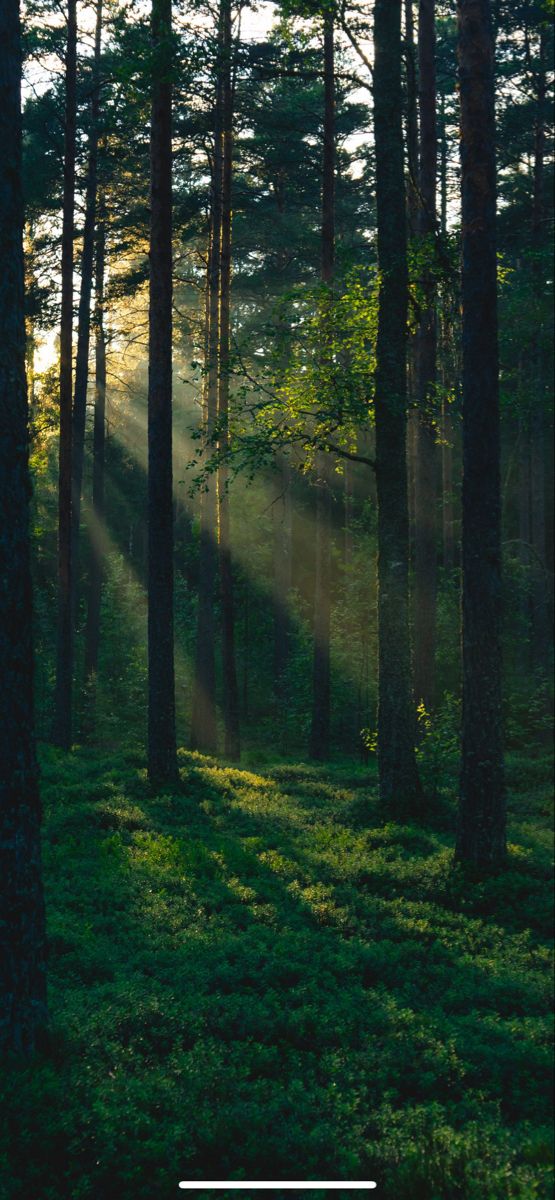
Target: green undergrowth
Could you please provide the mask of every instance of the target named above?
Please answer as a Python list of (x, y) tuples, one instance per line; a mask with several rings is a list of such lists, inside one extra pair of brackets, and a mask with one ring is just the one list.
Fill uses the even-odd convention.
[(550, 1195), (550, 910), (549, 764), (516, 756), (509, 762), (511, 856), (507, 870), (489, 881), (470, 881), (452, 867), (453, 803), (447, 795), (432, 824), (384, 824), (377, 809), (374, 771), (346, 764), (323, 768), (283, 763), (240, 770), (181, 751), (181, 789), (153, 796), (140, 755), (76, 752), (68, 757), (46, 749), (43, 755), (44, 857), (49, 927), (50, 1033), (33, 1069), (7, 1071), (1, 1079), (0, 1194), (3, 1200), (166, 1200), (177, 1196), (179, 1179), (374, 1179), (381, 1200), (529, 1200)]

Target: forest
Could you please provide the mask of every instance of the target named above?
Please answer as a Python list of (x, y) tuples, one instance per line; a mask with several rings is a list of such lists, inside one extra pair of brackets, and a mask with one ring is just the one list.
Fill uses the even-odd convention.
[(170, 1200), (182, 1182), (206, 1200), (293, 1182), (324, 1200), (327, 1180), (344, 1197), (374, 1189), (383, 1200), (542, 1200), (552, 1195), (553, 439), (554, 0), (0, 0), (0, 1200)]

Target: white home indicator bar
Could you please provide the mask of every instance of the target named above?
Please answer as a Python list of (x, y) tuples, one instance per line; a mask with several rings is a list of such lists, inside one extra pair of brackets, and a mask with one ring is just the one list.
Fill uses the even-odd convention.
[(180, 1189), (195, 1190), (207, 1190), (211, 1189), (228, 1190), (262, 1190), (312, 1190), (319, 1189), (338, 1190), (375, 1189), (378, 1185), (373, 1181), (331, 1181), (282, 1181), (272, 1182), (250, 1181), (208, 1181), (204, 1182), (194, 1181), (182, 1181), (178, 1183)]

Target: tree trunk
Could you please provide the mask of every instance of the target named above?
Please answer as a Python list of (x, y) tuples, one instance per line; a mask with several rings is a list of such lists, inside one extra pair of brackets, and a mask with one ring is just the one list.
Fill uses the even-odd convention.
[(331, 690), (330, 667), (331, 583), (331, 558), (330, 535), (332, 500), (330, 485), (329, 456), (321, 451), (317, 456), (317, 465), (315, 523), (315, 554), (313, 630), (314, 634), (313, 655), (313, 696), (309, 751), (310, 757), (318, 761), (328, 759), (330, 745), (330, 694)]
[(545, 470), (545, 424), (542, 393), (535, 396), (535, 403), (531, 418), (530, 442), (531, 450), (531, 462), (530, 529), (532, 552), (532, 566), (531, 579), (532, 587), (531, 604), (532, 626), (532, 666), (538, 674), (547, 676), (549, 669), (549, 661), (551, 645), (551, 632), (549, 622), (548, 582), (546, 562), (546, 512), (545, 493), (546, 489)]
[(408, 556), (409, 550), (406, 447), (407, 382), (406, 377), (408, 285), (401, 90), (400, 0), (376, 0), (374, 30), (375, 58), (374, 81), (374, 111), (376, 154), (376, 186), (380, 283), (375, 396), (376, 462), (378, 508), (378, 637), (379, 641), (378, 758), (381, 803), (391, 812), (417, 811), (422, 803), (414, 749), (414, 711), (412, 689), (409, 620)]
[(273, 506), (273, 629), (274, 633), (273, 666), (274, 695), (278, 701), (283, 699), (284, 689), (284, 679), (289, 657), (290, 645), (289, 597), (292, 585), (292, 565), (291, 554), (292, 518), (290, 464), (283, 454), (278, 463), (278, 475), (276, 483), (279, 491)]
[(231, 11), (231, 0), (222, 0), (222, 36), (223, 74), (222, 108), (223, 112), (222, 145), (222, 224), (221, 245), (218, 414), (220, 446), (224, 456), (218, 472), (219, 520), (219, 554), (222, 618), (223, 694), (225, 755), (233, 761), (240, 760), (240, 721), (235, 649), (234, 593), (227, 463), (225, 459), (230, 446), (229, 417), (231, 243), (232, 211), (231, 206), (233, 134), (233, 99), (231, 69), (232, 40)]
[[(532, 666), (539, 675), (547, 675), (552, 639), (549, 616), (549, 592), (547, 571), (545, 438), (545, 407), (546, 403), (542, 338), (539, 329), (534, 340), (532, 369), (535, 376), (535, 391), (530, 426), (531, 458), (531, 533), (532, 557)], [(532, 236), (534, 285), (538, 309), (541, 304), (545, 287), (542, 270), (541, 258), (545, 243), (543, 230), (544, 216), (544, 177), (546, 98), (546, 36), (542, 27), (538, 59), (538, 71), (536, 79), (536, 102)]]
[(72, 480), (72, 545), (71, 558), (73, 571), (72, 588), (73, 624), (75, 629), (78, 607), (78, 566), (82, 481), (83, 477), (90, 334), (95, 232), (97, 201), (98, 125), (100, 101), (100, 65), (102, 22), (102, 0), (97, 0), (96, 20), (92, 84), (88, 167), (81, 267), (81, 283), (78, 316), (78, 328), (73, 413)]
[(61, 276), (60, 383), (59, 489), (58, 502), (58, 597), (56, 677), (52, 741), (64, 749), (70, 749), (72, 737), (73, 612), (72, 605), (73, 565), (71, 558), (72, 506), (72, 337), (73, 315), (73, 257), (76, 133), (76, 62), (77, 38), (76, 0), (67, 0), (67, 35), (65, 77), (65, 121)]
[(445, 104), (445, 98), (442, 93), (440, 96), (440, 227), (442, 236), (445, 237), (447, 230), (447, 218), (448, 184), (447, 174), (448, 156)]
[[(418, 229), (418, 102), (417, 61), (415, 45), (413, 0), (404, 0), (404, 30), (406, 85), (406, 126), (407, 172), (407, 207), (408, 229), (411, 240), (416, 236)], [(410, 333), (407, 347), (408, 418), (407, 431), (407, 461), (409, 532), (409, 563), (414, 563), (416, 508), (417, 436), (418, 415), (415, 409), (416, 389), (415, 334)]]
[(453, 441), (454, 435), (453, 422), (449, 402), (444, 398), (442, 405), (442, 514), (443, 550), (443, 566), (449, 577), (452, 575), (455, 565), (454, 516), (453, 487)]
[[(200, 507), (200, 534), (197, 626), (191, 731), (191, 747), (211, 756), (217, 752), (217, 741), (214, 608), (217, 564), (217, 503), (216, 480), (209, 475), (201, 494)], [(207, 284), (204, 421), (209, 452), (214, 452), (213, 440), (217, 419), (218, 398), (219, 306), (221, 235), (221, 198), (222, 154), (221, 137), (222, 109), (221, 65), (219, 63), (214, 128), (214, 158), (212, 166), (212, 186)]]
[[(331, 613), (331, 513), (332, 502), (329, 457), (326, 452), (319, 452), (316, 461), (317, 482), (316, 487), (313, 675), (312, 714), (309, 751), (311, 759), (324, 760), (329, 756), (330, 722), (330, 635)], [(322, 283), (327, 287), (330, 304), (333, 281), (335, 244), (335, 94), (334, 27), (333, 16), (329, 14), (324, 17), (324, 112), (321, 271)], [(322, 354), (326, 357), (328, 336), (324, 330)], [(328, 306), (325, 299), (324, 321), (329, 321)]]
[(250, 690), (249, 686), (250, 666), (250, 588), (248, 579), (245, 579), (245, 586), (244, 605), (243, 614), (244, 621), (243, 628), (243, 672), (242, 687), (243, 719), (247, 722), (249, 718), (249, 702)]
[(417, 63), (415, 48), (414, 21), (413, 0), (404, 0), (404, 26), (406, 85), (406, 138), (408, 171), (407, 192), (407, 205), (409, 229), (411, 237), (417, 233), (418, 213), (418, 105)]
[[(415, 699), (423, 702), (428, 713), (433, 710), (435, 702), (436, 607), (437, 599), (437, 457), (434, 421), (436, 416), (436, 355), (437, 351), (436, 292), (432, 269), (423, 270), (421, 279), (422, 303), (416, 342), (416, 388), (417, 422), (416, 431), (414, 593)], [(418, 231), (421, 239), (430, 244), (436, 230), (436, 190), (437, 156), (435, 38), (435, 0), (420, 0), (418, 44), (419, 64), (419, 106), (420, 110)]]
[(105, 448), (106, 426), (105, 414), (106, 402), (106, 350), (104, 322), (105, 225), (102, 213), (97, 228), (95, 279), (95, 385), (93, 439), (92, 519), (91, 550), (85, 648), (85, 680), (89, 693), (90, 714), (93, 715), (99, 654), (102, 589), (104, 572), (103, 533), (105, 518)]
[(0, 1054), (33, 1054), (38, 1033), (46, 1018), (45, 933), (40, 851), (40, 806), (34, 735), (32, 619), (29, 525), (28, 417), (25, 372), (25, 343), (21, 137), (21, 50), (18, 0), (5, 0), (0, 9), (0, 287), (0, 529), (0, 789)]
[(151, 192), (148, 417), (148, 775), (153, 786), (173, 781), (177, 778), (173, 617), (173, 505), (172, 482), (172, 195), (171, 0), (152, 0), (153, 77), (151, 135)]
[[(442, 509), (442, 560), (445, 573), (451, 578), (455, 565), (453, 474), (453, 452), (454, 426), (448, 394), (448, 390), (453, 387), (450, 348), (450, 327), (448, 309), (449, 300), (444, 294), (440, 324), (441, 338), (440, 356), (442, 393), (441, 410), (441, 487)], [(447, 148), (445, 98), (440, 95), (440, 226), (442, 237), (447, 235)]]
[(501, 589), (500, 441), (497, 312), (494, 50), (490, 0), (458, 0), (458, 41), (461, 117), (463, 390), (463, 454), (462, 623), (463, 703), (462, 762), (456, 859), (479, 869), (493, 869), (503, 863), (506, 851), (506, 818), (502, 737), (500, 617)]
[(352, 562), (354, 542), (353, 534), (354, 498), (353, 479), (354, 475), (353, 464), (346, 460), (344, 464), (343, 506), (343, 566), (345, 583), (348, 583), (349, 573)]

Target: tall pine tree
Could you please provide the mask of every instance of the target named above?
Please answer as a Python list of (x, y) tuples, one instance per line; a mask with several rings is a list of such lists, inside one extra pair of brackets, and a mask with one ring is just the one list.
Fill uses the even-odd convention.
[(32, 611), (29, 536), (29, 496), (27, 404), (25, 368), (24, 270), (23, 265), (23, 203), (21, 173), (21, 48), (18, 0), (5, 0), (0, 7), (0, 287), (0, 549), (0, 1053), (32, 1053), (46, 1013), (45, 938), (40, 852), (40, 807), (34, 737), (33, 686)]
[(496, 868), (504, 861), (506, 850), (506, 820), (502, 736), (500, 618), (501, 594), (501, 521), (499, 383), (497, 311), (495, 115), (494, 88), (494, 41), (490, 0), (458, 0), (458, 44), (460, 83), (462, 222), (463, 468), (462, 594), (463, 720), (459, 822), (456, 847), (456, 859), (480, 869)]
[(172, 56), (171, 0), (153, 0), (151, 25), (153, 49), (151, 140), (149, 347), (148, 412), (148, 772), (151, 783), (158, 785), (173, 781), (177, 776), (175, 708), (173, 592), (173, 491), (172, 468), (172, 86), (171, 82)]
[(422, 800), (414, 748), (414, 719), (409, 622), (409, 542), (406, 443), (407, 405), (407, 325), (408, 283), (402, 113), (401, 64), (401, 0), (376, 0), (374, 24), (374, 120), (376, 155), (376, 190), (380, 281), (375, 393), (376, 471), (378, 506), (378, 757), (380, 800), (390, 812), (418, 811)]

